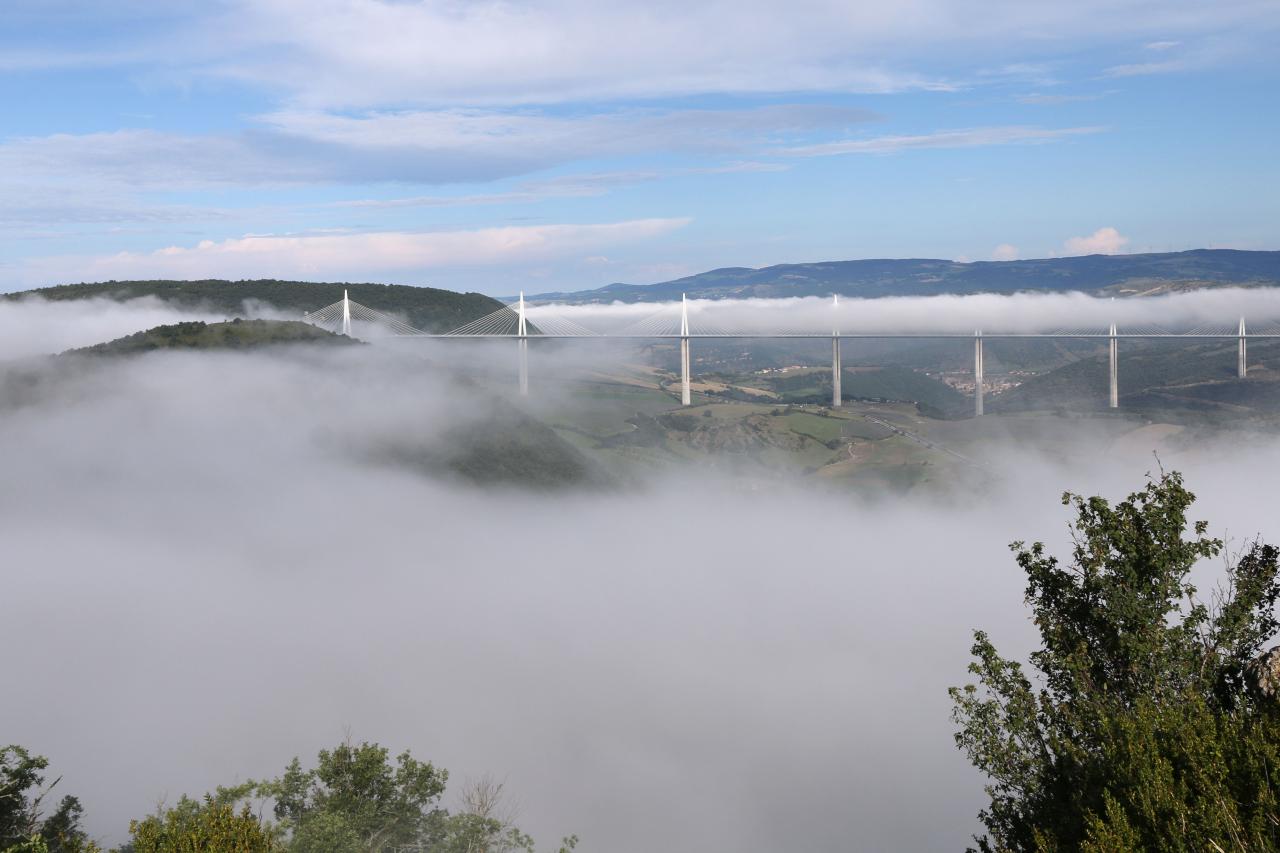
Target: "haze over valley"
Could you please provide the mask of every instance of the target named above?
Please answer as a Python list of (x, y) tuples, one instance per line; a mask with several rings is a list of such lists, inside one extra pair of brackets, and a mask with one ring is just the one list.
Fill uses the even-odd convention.
[(0, 17), (0, 538), (0, 853), (591, 853), (942, 850), (1274, 850), (1280, 842), (1280, 540), (1271, 485), (1280, 466), (1280, 194), (1274, 3), (1228, 2), (805, 4), (217, 0), (203, 5), (15, 1)]

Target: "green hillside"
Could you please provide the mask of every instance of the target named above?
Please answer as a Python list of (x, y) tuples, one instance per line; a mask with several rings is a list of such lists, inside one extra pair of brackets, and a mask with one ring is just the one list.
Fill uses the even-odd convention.
[(108, 342), (70, 351), (67, 355), (125, 355), (164, 349), (248, 349), (281, 344), (304, 343), (332, 346), (360, 345), (356, 340), (335, 334), (300, 321), (237, 320), (208, 324), (197, 321), (160, 326)]
[[(1122, 341), (1120, 346), (1119, 383), (1122, 409), (1155, 412), (1195, 412), (1237, 415), (1280, 413), (1280, 342), (1266, 341), (1249, 343), (1249, 377), (1243, 381), (1236, 378), (1236, 346), (1234, 340), (1199, 343), (1164, 341)], [(993, 412), (1069, 409), (1074, 411), (1106, 409), (1108, 393), (1107, 359), (1104, 353), (1080, 360), (1032, 378), (1015, 388), (990, 398), (987, 409)]]
[[(968, 412), (971, 408), (968, 398), (947, 384), (916, 370), (893, 365), (847, 369), (842, 372), (842, 400), (910, 402), (918, 404), (923, 411), (937, 417), (956, 417)], [(781, 402), (826, 404), (832, 396), (830, 369), (817, 368), (750, 378), (753, 383), (777, 393)], [(752, 399), (748, 396), (728, 395), (740, 399)]]
[(301, 314), (319, 309), (342, 298), (344, 289), (348, 290), (351, 299), (371, 308), (404, 317), (411, 325), (428, 332), (445, 332), (502, 307), (502, 303), (478, 293), (459, 293), (435, 288), (364, 283), (317, 283), (265, 279), (237, 281), (217, 280), (181, 281), (116, 281), (60, 285), (0, 296), (6, 300), (36, 295), (51, 301), (100, 297), (122, 300), (150, 296), (187, 308), (203, 308), (243, 317), (247, 300), (265, 303), (283, 312)]
[(539, 491), (551, 491), (574, 487), (604, 487), (611, 484), (611, 479), (598, 464), (544, 423), (502, 399), (486, 396), (476, 399), (473, 414), (479, 415), (462, 426), (450, 429), (439, 435), (406, 436), (374, 448), (374, 458), (398, 468), (415, 469), (431, 475), (449, 475), (477, 485), (507, 487)]

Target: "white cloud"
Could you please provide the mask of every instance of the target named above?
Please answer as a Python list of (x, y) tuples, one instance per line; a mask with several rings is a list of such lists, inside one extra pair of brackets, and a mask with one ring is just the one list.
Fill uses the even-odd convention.
[[(1260, 49), (1249, 43), (1243, 43), (1219, 34), (1210, 34), (1188, 44), (1173, 40), (1156, 41), (1144, 45), (1145, 54), (1139, 55), (1135, 61), (1113, 65), (1104, 70), (1103, 77), (1124, 77), (1189, 72), (1219, 67), (1232, 62), (1253, 61), (1267, 61), (1271, 57), (1274, 38)], [(1259, 34), (1274, 32), (1274, 25), (1260, 24)]]
[(853, 154), (889, 154), (907, 150), (981, 147), (1015, 144), (1032, 144), (1052, 142), (1066, 138), (1103, 132), (1103, 127), (1078, 127), (1053, 129), (1025, 126), (1004, 126), (942, 131), (916, 135), (894, 135), (784, 148), (780, 153), (792, 156), (807, 157)]
[[(169, 190), (231, 185), (264, 186), (332, 182), (387, 182), (450, 183), (495, 180), (585, 159), (660, 151), (678, 151), (709, 155), (737, 154), (746, 148), (824, 129), (845, 128), (877, 117), (865, 109), (799, 104), (780, 104), (745, 109), (611, 110), (568, 116), (529, 111), (459, 110), (378, 111), (352, 115), (289, 109), (258, 116), (255, 130), (232, 134), (182, 134), (140, 130), (14, 138), (0, 144), (0, 171), (78, 189), (87, 185)], [(756, 171), (779, 167), (748, 160), (708, 168), (713, 171)]]
[(172, 246), (149, 252), (127, 252), (95, 257), (62, 257), (34, 259), (26, 263), (27, 284), (46, 284), (54, 281), (163, 278), (252, 278), (273, 277), (335, 280), (355, 276), (367, 281), (379, 274), (457, 267), (492, 266), (558, 259), (665, 235), (689, 223), (687, 218), (656, 218), (597, 224), (560, 224), (500, 227), (454, 231), (345, 233), (296, 236), (252, 235), (215, 242), (206, 240), (193, 247)]
[(805, 4), (802, 13), (780, 0), (745, 3), (719, 0), (697, 3), (552, 0), (503, 4), (399, 3), (357, 0), (237, 0), (217, 33), (237, 47), (225, 60), (205, 66), (218, 74), (284, 88), (305, 105), (350, 107), (384, 103), (528, 103), (642, 98), (712, 92), (756, 93), (802, 91), (882, 92), (954, 88), (971, 75), (922, 70), (921, 56), (930, 56), (932, 67), (962, 67), (981, 55), (1013, 69), (1043, 67), (1040, 57), (1026, 54), (1028, 45), (1050, 54), (1064, 41), (1120, 45), (1208, 32), (1225, 32), (1243, 41), (1276, 24), (1275, 7), (1246, 0), (1224, 0), (1211, 6), (1191, 0), (1083, 0), (1074, 4), (996, 0), (978, 5), (942, 0), (916, 0), (907, 4), (848, 3), (829, 0)]
[(1072, 255), (1107, 254), (1119, 254), (1130, 241), (1128, 237), (1123, 236), (1113, 227), (1102, 227), (1087, 236), (1069, 238), (1064, 244), (1068, 253)]
[(1004, 261), (1015, 260), (1019, 258), (1019, 250), (1014, 246), (1008, 243), (1003, 243), (996, 246), (991, 253), (991, 260), (996, 261)]
[(954, 87), (973, 75), (961, 70), (976, 59), (1011, 70), (1043, 68), (1069, 40), (1089, 46), (1163, 45), (1209, 33), (1237, 43), (1262, 43), (1278, 21), (1274, 4), (1255, 0), (1221, 0), (1212, 4), (1188, 0), (1081, 0), (1073, 4), (995, 0), (977, 5), (949, 0), (915, 0), (907, 5), (818, 1), (805, 4), (802, 15), (782, 0), (629, 3), (622, 0), (553, 0), (464, 4), (439, 0), (409, 3), (386, 0), (223, 0), (204, 4), (84, 4), (72, 14), (59, 3), (58, 30), (93, 29), (118, 33), (107, 49), (77, 49), (75, 38), (49, 39), (46, 27), (23, 32), (24, 16), (6, 23), (13, 34), (0, 40), (0, 68), (18, 70), (118, 66), (147, 68), (148, 83), (166, 75), (182, 86), (207, 75), (244, 81), (285, 93), (292, 102), (313, 107), (365, 107), (386, 104), (504, 104), (640, 98), (710, 92), (887, 91)]
[[(709, 93), (868, 92), (962, 88), (978, 81), (1034, 75), (1061, 64), (1064, 45), (1073, 53), (1128, 49), (1136, 43), (1156, 52), (1214, 37), (1230, 47), (1216, 56), (1223, 63), (1268, 50), (1280, 20), (1275, 3), (1256, 0), (1080, 0), (1073, 4), (998, 0), (975, 4), (951, 0), (920, 0), (899, 4), (813, 0), (800, 11), (784, 0), (631, 3), (624, 0), (522, 0), (518, 2), (460, 3), (449, 0), (220, 0), (203, 4), (82, 4), (72, 17), (60, 4), (55, 22), (64, 39), (49, 39), (50, 22), (29, 14), (0, 26), (0, 70), (114, 67), (141, 68), (149, 86), (164, 81), (186, 88), (203, 78), (231, 79), (282, 94), (288, 103), (308, 108), (366, 108), (389, 105), (467, 106), (610, 101)], [(89, 50), (77, 46), (79, 32), (113, 32), (109, 48)]]
[(829, 297), (760, 298), (627, 303), (544, 304), (530, 307), (531, 318), (552, 317), (610, 336), (642, 321), (650, 332), (677, 335), (683, 309), (687, 309), (691, 333), (775, 334), (782, 329), (798, 334), (828, 335), (834, 324), (845, 334), (902, 333), (970, 334), (979, 327), (987, 334), (1047, 333), (1064, 329), (1087, 330), (1104, 335), (1110, 323), (1117, 323), (1121, 330), (1155, 324), (1174, 331), (1215, 327), (1229, 335), (1242, 315), (1261, 325), (1280, 316), (1280, 288), (1245, 288), (1227, 287), (1117, 301), (1081, 292), (877, 297), (842, 297), (834, 310)]
[(1092, 94), (1054, 94), (1031, 93), (1016, 97), (1017, 102), (1030, 105), (1058, 105), (1069, 103), (1097, 101), (1108, 93)]
[(786, 163), (740, 161), (717, 166), (660, 170), (641, 170), (601, 173), (569, 174), (546, 179), (523, 182), (511, 191), (461, 195), (444, 194), (374, 199), (357, 199), (331, 203), (332, 207), (367, 208), (376, 209), (418, 207), (453, 207), (536, 202), (548, 199), (598, 197), (614, 189), (670, 178), (686, 176), (788, 171), (791, 167)]
[(1168, 60), (1168, 61), (1124, 64), (1108, 67), (1103, 74), (1109, 77), (1121, 77), (1140, 76), (1180, 72), (1188, 69), (1190, 65), (1184, 60)]

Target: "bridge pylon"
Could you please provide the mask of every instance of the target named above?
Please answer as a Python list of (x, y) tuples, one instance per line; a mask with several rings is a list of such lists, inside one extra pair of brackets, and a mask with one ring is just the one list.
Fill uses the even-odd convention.
[(519, 392), (522, 396), (527, 396), (529, 392), (528, 387), (528, 344), (525, 300), (522, 290), (519, 295), (517, 332), (518, 338), (518, 370)]
[(839, 408), (842, 404), (842, 369), (840, 340), (838, 324), (838, 294), (833, 294), (833, 311), (837, 313), (836, 320), (833, 324), (832, 341), (832, 408)]
[(1109, 408), (1116, 409), (1119, 404), (1118, 377), (1118, 342), (1116, 325), (1112, 322), (1109, 333)]
[(1244, 380), (1247, 376), (1247, 362), (1246, 358), (1247, 354), (1246, 327), (1245, 318), (1242, 316), (1239, 321), (1238, 342), (1238, 358), (1237, 371), (1238, 379)]
[(344, 289), (342, 304), (341, 334), (351, 338), (351, 319), (350, 302), (347, 289)]
[(691, 406), (691, 371), (689, 330), (686, 295), (682, 294), (680, 337), (681, 369), (681, 402), (683, 406)]
[(984, 413), (984, 351), (982, 334), (981, 330), (975, 330), (974, 365), (975, 389), (974, 399), (975, 409), (975, 417), (981, 417)]

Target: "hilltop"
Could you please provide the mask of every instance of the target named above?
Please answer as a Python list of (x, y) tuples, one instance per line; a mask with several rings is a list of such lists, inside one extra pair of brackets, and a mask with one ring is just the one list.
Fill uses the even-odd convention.
[(160, 326), (111, 341), (69, 351), (63, 355), (124, 355), (164, 349), (250, 349), (283, 344), (304, 343), (331, 346), (359, 345), (359, 342), (345, 336), (335, 334), (300, 321), (242, 320), (238, 318), (223, 323), (187, 322)]
[(1112, 255), (966, 263), (937, 259), (873, 259), (775, 265), (758, 269), (735, 267), (718, 269), (670, 281), (646, 285), (615, 283), (597, 289), (577, 292), (539, 294), (531, 299), (582, 303), (619, 301), (640, 302), (680, 299), (681, 294), (704, 299), (828, 296), (834, 293), (857, 297), (909, 296), (1034, 291), (1081, 291), (1112, 295), (1141, 295), (1206, 286), (1280, 286), (1280, 251), (1196, 250), (1184, 252)]
[(83, 299), (96, 297), (123, 300), (150, 296), (183, 308), (204, 308), (223, 312), (230, 316), (244, 316), (247, 303), (261, 302), (284, 312), (294, 312), (298, 315), (321, 308), (341, 299), (344, 289), (349, 291), (350, 298), (371, 308), (404, 317), (411, 325), (428, 332), (448, 331), (500, 308), (503, 304), (480, 293), (460, 293), (436, 288), (365, 283), (316, 283), (267, 279), (234, 281), (213, 279), (190, 281), (164, 280), (142, 281), (115, 281), (61, 285), (2, 295), (3, 300), (36, 296), (52, 301)]

